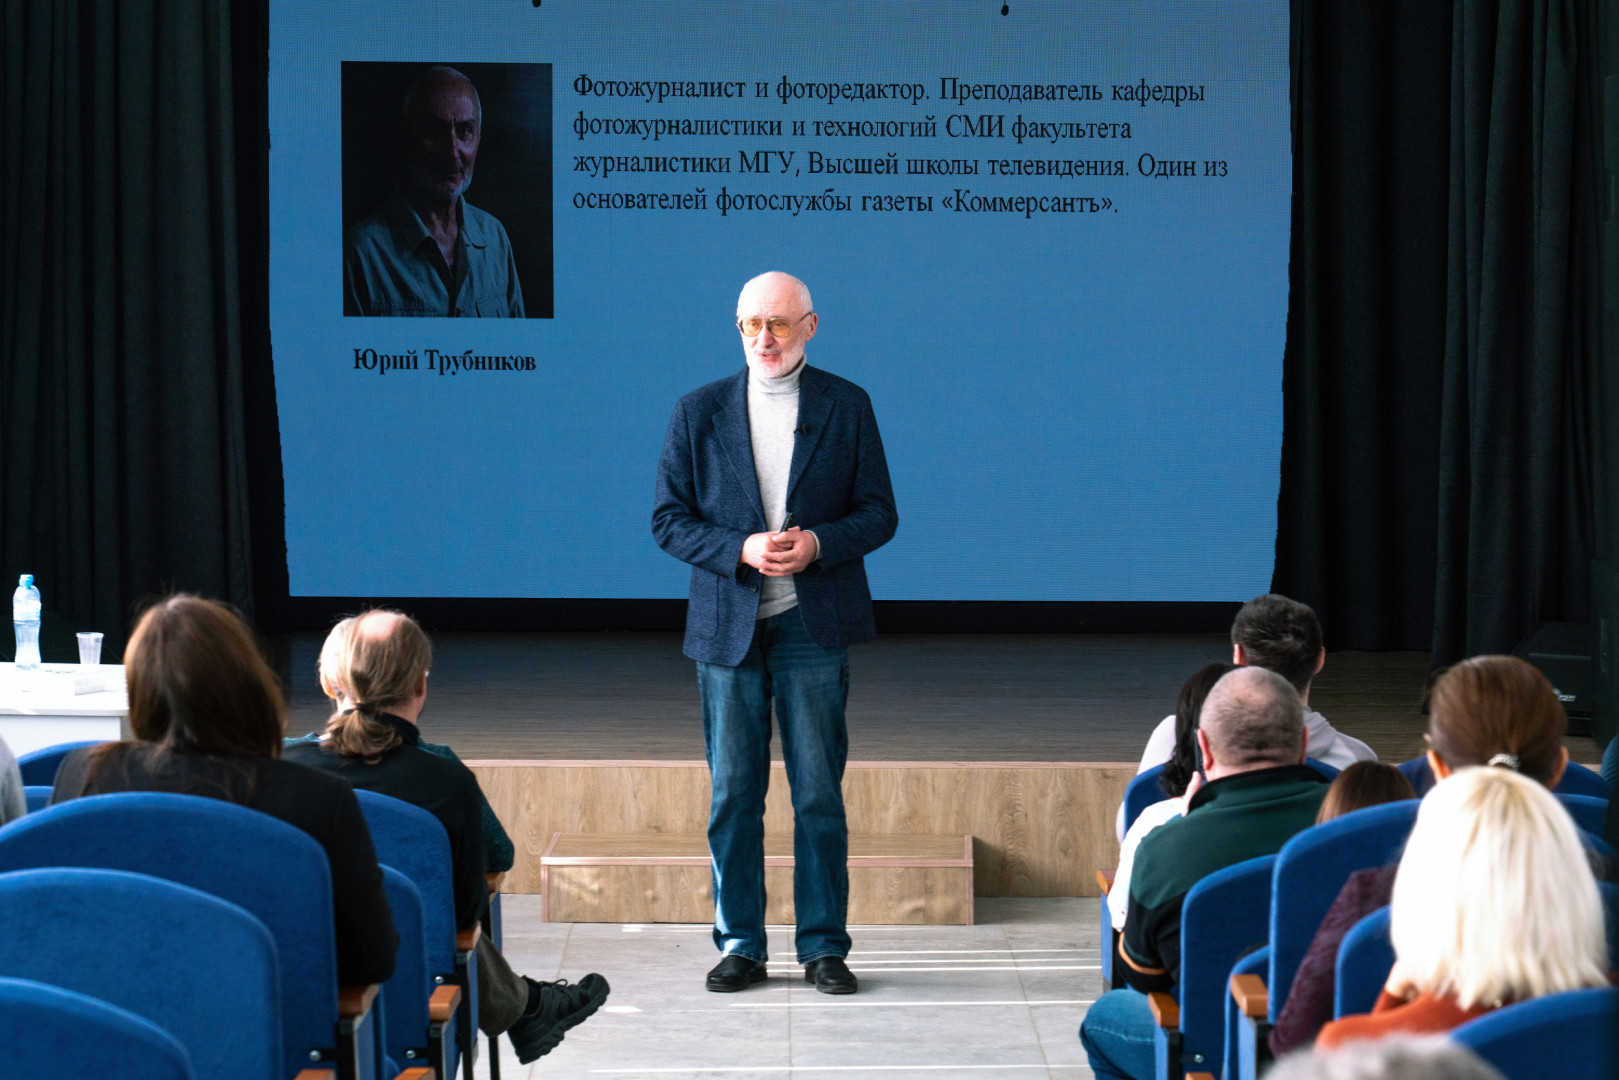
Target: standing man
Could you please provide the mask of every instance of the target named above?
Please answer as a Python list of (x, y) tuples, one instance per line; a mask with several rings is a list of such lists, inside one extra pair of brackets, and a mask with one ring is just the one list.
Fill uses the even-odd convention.
[(348, 232), (345, 248), (345, 316), (524, 317), (522, 294), (509, 236), (497, 218), (465, 202), (481, 141), (482, 107), (475, 87), (465, 74), (443, 65), (427, 68), (405, 95), (400, 189)]
[(806, 364), (804, 348), (819, 327), (808, 288), (791, 275), (772, 271), (748, 281), (737, 302), (737, 320), (747, 368), (684, 396), (675, 407), (661, 455), (652, 525), (659, 546), (692, 567), (684, 652), (696, 660), (713, 794), (709, 827), (715, 907), (714, 939), (723, 959), (707, 975), (708, 990), (734, 993), (766, 978), (763, 818), (770, 768), (771, 706), (774, 701), (794, 813), (794, 897), (797, 958), (817, 991), (854, 994), (858, 981), (847, 967), (847, 828), (840, 784), (846, 759), (847, 646), (873, 639), (876, 627), (862, 558), (894, 536), (897, 516), (884, 452), (869, 397), (857, 385)]

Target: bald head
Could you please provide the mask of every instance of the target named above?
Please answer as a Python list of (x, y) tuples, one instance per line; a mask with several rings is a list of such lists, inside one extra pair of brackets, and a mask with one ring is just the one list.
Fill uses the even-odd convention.
[(738, 314), (742, 314), (745, 304), (756, 303), (763, 297), (773, 300), (791, 300), (805, 313), (814, 309), (810, 291), (804, 282), (792, 275), (779, 271), (771, 271), (759, 275), (746, 282), (741, 292), (738, 303)]
[(431, 662), (431, 643), (417, 621), (398, 611), (377, 609), (340, 621), (330, 632), (321, 653), (319, 666), (322, 685), (328, 695), (342, 703), (385, 709), (412, 721), (420, 710), (420, 700), (425, 696), (425, 678)]
[(1306, 738), (1303, 721), (1303, 705), (1297, 690), (1284, 678), (1265, 668), (1241, 667), (1226, 674), (1213, 687), (1203, 705), (1199, 723), (1206, 750), (1222, 775), (1301, 762)]

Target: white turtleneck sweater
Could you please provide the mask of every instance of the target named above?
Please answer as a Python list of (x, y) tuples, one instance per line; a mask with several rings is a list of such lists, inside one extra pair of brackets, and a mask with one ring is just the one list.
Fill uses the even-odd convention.
[[(781, 531), (786, 518), (786, 497), (798, 419), (799, 383), (805, 361), (801, 361), (791, 372), (776, 378), (765, 377), (749, 356), (748, 411), (751, 441), (757, 479), (768, 529), (772, 532)], [(761, 597), (757, 618), (761, 620), (788, 611), (798, 603), (792, 577), (762, 577)]]

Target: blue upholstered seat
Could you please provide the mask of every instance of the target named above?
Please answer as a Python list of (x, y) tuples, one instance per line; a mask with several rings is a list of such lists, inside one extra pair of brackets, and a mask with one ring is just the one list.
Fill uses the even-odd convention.
[[(1225, 1030), (1224, 1069), (1218, 1074), (1227, 1080), (1236, 1080), (1241, 1075), (1242, 1051), (1242, 1040), (1245, 1035), (1252, 1036), (1254, 1027), (1243, 1023), (1234, 997), (1228, 994), (1224, 1006)], [(1250, 975), (1263, 976), (1269, 965), (1269, 950), (1268, 946), (1245, 955), (1233, 965), (1229, 976)], [(1252, 1064), (1255, 1058), (1251, 1047), (1246, 1059)], [(1255, 1080), (1251, 1072), (1247, 1080)]]
[[(1552, 789), (1555, 794), (1583, 795), (1607, 800), (1610, 796), (1610, 790), (1599, 773), (1583, 765), (1569, 761), (1558, 784)], [(1397, 766), (1412, 784), (1419, 798), (1434, 786), (1435, 780), (1425, 754)]]
[[(78, 868), (51, 868), (0, 873), (0, 975), (47, 983), (93, 997), (137, 1014), (171, 1034), (185, 1047), (197, 1075), (255, 1080), (284, 1080), (282, 1033), (276, 949), (268, 929), (241, 907), (193, 888), (141, 874)], [(54, 1071), (21, 1075), (60, 1076), (73, 1074)]]
[[(477, 1025), (477, 966), (470, 953), (457, 949), (456, 928), (452, 857), (448, 837), (438, 819), (427, 810), (389, 796), (357, 789), (356, 794), (370, 830), (379, 861), (404, 875), (417, 889), (421, 902), (426, 943), (426, 970), (431, 977), (454, 978), (463, 989), (456, 1027), (456, 1041), (460, 1052), (473, 1056)], [(459, 1066), (453, 1063), (450, 1072)]]
[(1270, 1022), (1274, 1023), (1287, 998), (1295, 973), (1315, 933), (1348, 877), (1355, 871), (1388, 865), (1398, 860), (1415, 819), (1419, 802), (1409, 799), (1354, 811), (1295, 835), (1277, 856), (1273, 886), (1269, 941), (1272, 948), (1267, 981)]
[(1362, 918), (1345, 936), (1339, 947), (1336, 961), (1334, 1018), (1369, 1013), (1375, 1004), (1393, 966), (1394, 954), (1389, 935), (1389, 908), (1384, 906)]
[(290, 1070), (312, 1064), (310, 1053), (317, 1050), (362, 1078), (376, 1075), (379, 1037), (365, 1012), (347, 1019), (340, 1018), (330, 871), (321, 844), (292, 825), (235, 804), (194, 796), (146, 792), (89, 796), (49, 807), (0, 829), (0, 871), (66, 865), (124, 870), (166, 878), (238, 904), (263, 922), (276, 943), (280, 964), (284, 1054)]
[(1619, 1055), (1615, 1045), (1619, 1030), (1612, 1020), (1619, 1012), (1619, 989), (1608, 987), (1550, 995), (1503, 1007), (1453, 1030), (1451, 1038), (1473, 1050), (1503, 1073), (1508, 1080), (1541, 1080), (1552, 1076), (1560, 1080), (1609, 1080), (1619, 1072)]
[(53, 787), (49, 785), (24, 785), (26, 813), (33, 813), (45, 807), (48, 803), (53, 791)]
[(1186, 895), (1181, 916), (1181, 971), (1178, 985), (1179, 1021), (1177, 1029), (1158, 1028), (1154, 1034), (1158, 1080), (1179, 1080), (1186, 1071), (1214, 1070), (1220, 1067), (1225, 1051), (1225, 1004), (1231, 968), (1243, 954), (1264, 943), (1268, 927), (1269, 898), (1275, 856), (1264, 856), (1233, 865), (1202, 878)]
[(58, 769), (63, 759), (73, 750), (85, 747), (100, 745), (104, 740), (87, 740), (59, 744), (22, 754), (17, 760), (23, 783), (32, 786), (53, 786)]
[(1603, 833), (1608, 810), (1608, 799), (1591, 796), (1562, 793), (1557, 793), (1556, 797), (1568, 812), (1580, 829), (1600, 837)]
[(173, 1035), (143, 1017), (90, 996), (34, 981), (0, 976), (0, 1075), (11, 1077), (117, 1077), (121, 1080), (196, 1080), (187, 1051)]
[(383, 865), (385, 886), (400, 942), (396, 957), (395, 974), (382, 988), (386, 1004), (384, 1044), (388, 1058), (404, 1067), (432, 1066), (438, 1076), (452, 1077), (455, 1065), (455, 1016), (435, 1021), (429, 1004), (433, 994), (440, 988), (427, 961), (427, 931), (420, 891), (410, 879), (392, 866)]

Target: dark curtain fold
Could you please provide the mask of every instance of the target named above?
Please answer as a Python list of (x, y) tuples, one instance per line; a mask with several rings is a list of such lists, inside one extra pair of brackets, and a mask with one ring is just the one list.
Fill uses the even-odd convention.
[(1589, 612), (1593, 505), (1592, 384), (1599, 358), (1599, 288), (1594, 23), (1590, 0), (1457, 0), (1451, 62), (1449, 269), (1439, 501), (1439, 568), (1433, 648), (1435, 662), (1510, 649), (1540, 620), (1582, 621)]
[(1296, 0), (1293, 6), (1293, 221), (1287, 342), (1284, 358), (1284, 437), (1274, 589), (1315, 606), (1333, 648), (1427, 648), (1432, 632), (1441, 356), (1444, 348), (1445, 268), (1450, 12), (1432, 1)]
[(1485, 651), (1508, 651), (1541, 619), (1582, 619), (1588, 608), (1596, 403), (1589, 391), (1598, 361), (1597, 204), (1592, 0), (1458, 0), (1449, 8), (1425, 0), (1294, 0), (1294, 227), (1288, 343), (1284, 365), (1284, 438), (1275, 588), (1318, 607), (1334, 648), (1430, 648), (1436, 665)]
[(47, 603), (72, 623), (104, 631), (116, 650), (139, 599), (173, 589), (188, 589), (251, 608), (253, 597), (247, 501), (230, 4), (211, 0), (162, 0), (134, 5), (108, 0), (9, 0), (5, 6), (3, 101), (8, 147), (0, 162), (0, 425), (0, 573), (36, 573)]

